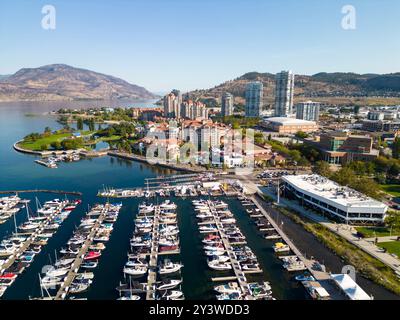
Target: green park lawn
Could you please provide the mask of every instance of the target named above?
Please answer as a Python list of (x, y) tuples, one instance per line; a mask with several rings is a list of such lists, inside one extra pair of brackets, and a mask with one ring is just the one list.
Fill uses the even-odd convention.
[(386, 184), (384, 185), (380, 185), (381, 190), (382, 190), (387, 193), (395, 197), (400, 197), (400, 185), (396, 184)]
[[(62, 141), (63, 139), (71, 137), (73, 135), (70, 133), (57, 133), (44, 137), (43, 137), (35, 141), (23, 141), (18, 144), (21, 148), (28, 150), (37, 151), (42, 151), (41, 147), (46, 144), (50, 149), (50, 144), (57, 141)], [(83, 136), (88, 135), (95, 133), (96, 132), (86, 131), (81, 131), (81, 135)]]
[[(386, 236), (390, 236), (390, 229), (385, 227), (356, 227), (356, 229), (359, 233), (363, 234), (365, 238), (380, 237)], [(392, 235), (400, 235), (400, 232), (396, 230), (392, 230)]]
[(382, 242), (378, 243), (378, 246), (382, 248), (384, 248), (391, 254), (396, 254), (399, 258), (400, 256), (400, 241), (391, 241), (389, 242)]

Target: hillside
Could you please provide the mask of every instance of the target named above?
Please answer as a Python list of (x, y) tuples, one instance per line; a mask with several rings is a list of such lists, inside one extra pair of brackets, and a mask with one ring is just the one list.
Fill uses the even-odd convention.
[[(318, 73), (312, 76), (304, 75), (295, 75), (295, 101), (311, 98), (322, 102), (335, 104), (362, 103), (366, 101), (374, 101), (377, 103), (388, 101), (396, 103), (400, 103), (400, 73), (388, 74), (384, 75), (372, 74), (338, 73)], [(275, 74), (267, 73), (249, 72), (233, 80), (228, 81), (209, 89), (201, 90), (196, 90), (189, 93), (192, 98), (210, 99), (214, 98), (219, 99), (224, 91), (231, 92), (235, 97), (236, 102), (240, 103), (244, 102), (245, 89), (246, 85), (249, 81), (261, 81), (264, 86), (264, 103), (268, 105), (272, 104), (274, 99), (275, 83)]]
[(0, 80), (0, 101), (31, 101), (64, 100), (127, 99), (151, 99), (157, 97), (142, 87), (127, 82), (121, 79), (111, 76), (83, 69), (75, 68), (67, 65), (59, 64), (55, 64), (34, 68), (24, 68), (15, 73)]

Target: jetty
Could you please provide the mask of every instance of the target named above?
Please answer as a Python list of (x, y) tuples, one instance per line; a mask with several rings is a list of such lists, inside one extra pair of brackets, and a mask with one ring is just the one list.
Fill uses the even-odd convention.
[(44, 193), (57, 194), (70, 195), (77, 196), (81, 196), (83, 195), (82, 192), (74, 191), (51, 190), (49, 189), (31, 189), (29, 190), (6, 190), (0, 191), (0, 194), (18, 194), (16, 195), (23, 193)]

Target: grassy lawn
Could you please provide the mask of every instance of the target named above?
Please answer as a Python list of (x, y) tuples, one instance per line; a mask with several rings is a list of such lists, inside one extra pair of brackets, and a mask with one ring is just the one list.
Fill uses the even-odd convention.
[[(356, 227), (356, 229), (359, 233), (363, 234), (365, 238), (377, 237), (390, 236), (390, 229), (385, 227)], [(400, 235), (400, 232), (398, 231), (392, 230), (392, 235)]]
[[(19, 143), (19, 146), (25, 149), (35, 151), (41, 151), (41, 146), (46, 144), (49, 148), (51, 143), (58, 141), (62, 141), (63, 139), (71, 137), (73, 135), (70, 133), (56, 133), (39, 139), (35, 141), (33, 141), (23, 142)], [(90, 135), (96, 132), (86, 131), (80, 131), (82, 136)]]
[(44, 137), (35, 141), (31, 142), (22, 142), (18, 145), (21, 147), (28, 150), (39, 151), (41, 150), (41, 145), (46, 145), (50, 146), (50, 144), (56, 141), (61, 141), (66, 138), (70, 137), (72, 135), (69, 133), (65, 133), (61, 134), (53, 134), (47, 137)]
[(387, 193), (395, 197), (400, 197), (400, 185), (396, 184), (386, 184), (384, 185), (380, 185), (381, 190), (382, 190)]
[(384, 242), (378, 243), (378, 246), (382, 248), (385, 248), (388, 252), (392, 254), (396, 254), (399, 258), (400, 256), (400, 241), (393, 241), (389, 242)]

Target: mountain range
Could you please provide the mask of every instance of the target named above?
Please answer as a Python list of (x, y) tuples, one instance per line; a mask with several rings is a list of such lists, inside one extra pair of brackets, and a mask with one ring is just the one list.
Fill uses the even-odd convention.
[(35, 101), (58, 100), (100, 100), (123, 99), (153, 99), (158, 97), (144, 88), (134, 84), (131, 84), (119, 78), (83, 69), (77, 68), (63, 64), (53, 64), (35, 68), (23, 68), (12, 75), (0, 76), (0, 101)]
[[(382, 74), (332, 73), (322, 72), (312, 75), (295, 75), (295, 87), (294, 91), (295, 101), (310, 99), (318, 100), (322, 102), (344, 104), (364, 100), (374, 100), (384, 104), (387, 99), (400, 104), (400, 73)], [(228, 81), (209, 89), (195, 90), (190, 92), (189, 96), (194, 99), (201, 99), (209, 102), (213, 100), (219, 101), (221, 95), (225, 92), (230, 92), (236, 97), (235, 101), (243, 104), (244, 100), (246, 84), (250, 81), (261, 81), (264, 86), (264, 103), (269, 104), (273, 103), (275, 87), (275, 74), (269, 73), (249, 72), (233, 80)]]

